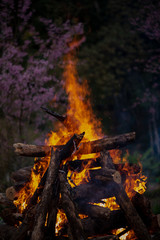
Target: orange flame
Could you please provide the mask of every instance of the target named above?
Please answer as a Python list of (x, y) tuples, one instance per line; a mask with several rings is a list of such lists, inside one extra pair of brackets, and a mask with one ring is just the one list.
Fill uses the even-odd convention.
[[(96, 118), (93, 112), (89, 99), (90, 94), (88, 88), (87, 82), (85, 81), (83, 82), (78, 79), (78, 75), (76, 69), (77, 60), (76, 59), (73, 51), (65, 56), (64, 60), (64, 64), (65, 68), (63, 76), (64, 82), (64, 87), (68, 96), (68, 105), (65, 123), (65, 126), (61, 125), (57, 132), (52, 132), (50, 133), (46, 142), (47, 145), (52, 145), (65, 144), (74, 133), (80, 133), (85, 131), (85, 136), (83, 141), (89, 141), (98, 139), (103, 137), (100, 121)], [(135, 191), (142, 193), (146, 190), (145, 183), (146, 185), (146, 177), (142, 175), (142, 172), (134, 174), (132, 170), (127, 163), (127, 159), (121, 156), (121, 151), (117, 150), (111, 150), (110, 153), (114, 163), (118, 163), (123, 162), (124, 164), (122, 171), (126, 172), (126, 178), (124, 186), (129, 198), (132, 198)], [(21, 191), (17, 200), (14, 201), (15, 205), (19, 207), (20, 212), (23, 212), (27, 205), (29, 200), (38, 186), (42, 175), (39, 171), (37, 175), (34, 170), (40, 167), (35, 164), (31, 176), (31, 180)], [(71, 187), (74, 187), (81, 184), (89, 181), (89, 177), (90, 162), (87, 163), (89, 164), (83, 165), (83, 170), (80, 172), (73, 172), (69, 170), (67, 177)], [(102, 199), (102, 203), (91, 203), (103, 207), (107, 207), (113, 210), (119, 209), (119, 206), (116, 202), (115, 197), (107, 199)], [(56, 228), (56, 233), (57, 235), (65, 222), (66, 224), (67, 220), (65, 213), (62, 210), (58, 210)], [(133, 235), (133, 231), (129, 231), (119, 239), (134, 239)], [(43, 167), (43, 173), (47, 167), (50, 159), (45, 158), (46, 162)], [(88, 159), (90, 158), (89, 154), (85, 156), (78, 156), (78, 160), (79, 159)], [(93, 159), (97, 158), (100, 154), (92, 154), (91, 158)], [(116, 231), (117, 235), (122, 229)], [(73, 48), (71, 43), (71, 49), (75, 49)], [(71, 160), (75, 160), (77, 157), (73, 157), (75, 158)], [(75, 43), (72, 44), (75, 46)]]
[(14, 203), (18, 208), (20, 213), (22, 213), (27, 206), (30, 199), (33, 195), (39, 184), (44, 171), (46, 170), (48, 166), (48, 162), (46, 161), (41, 161), (43, 162), (37, 161), (37, 163), (35, 158), (35, 163), (33, 169), (31, 170), (31, 174), (30, 181), (26, 183), (24, 187), (22, 188), (18, 194), (18, 197), (15, 201), (14, 199)]
[(63, 210), (58, 209), (56, 223), (55, 232), (57, 236), (59, 232), (62, 228), (65, 223), (67, 223), (67, 219), (66, 215)]

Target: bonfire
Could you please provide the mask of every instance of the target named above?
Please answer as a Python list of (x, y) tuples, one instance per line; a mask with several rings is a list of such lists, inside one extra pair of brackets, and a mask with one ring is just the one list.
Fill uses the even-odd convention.
[[(102, 131), (101, 123), (94, 114), (89, 99), (89, 93), (87, 82), (81, 84), (77, 81), (78, 77), (76, 69), (76, 58), (73, 50), (65, 56), (64, 61), (65, 70), (63, 76), (65, 90), (68, 96), (68, 107), (65, 116), (60, 115), (44, 107), (42, 109), (47, 113), (55, 117), (58, 121), (58, 131), (49, 133), (44, 146), (29, 145), (21, 143), (15, 143), (14, 146), (16, 154), (31, 157), (35, 157), (34, 162), (34, 166), (24, 168), (12, 173), (11, 178), (14, 185), (10, 187), (6, 190), (6, 195), (0, 194), (0, 203), (9, 206), (3, 210), (2, 218), (6, 224), (2, 226), (3, 230), (3, 239), (12, 239), (16, 240), (25, 239), (37, 240), (50, 239), (69, 239), (73, 240), (96, 239), (118, 239), (122, 240), (129, 239), (149, 240), (153, 236), (159, 231), (159, 216), (154, 215), (151, 210), (150, 204), (143, 194), (146, 189), (146, 183), (147, 179), (142, 173), (142, 168), (141, 164), (132, 164), (127, 162), (127, 159), (123, 153), (128, 151), (124, 147), (135, 140), (135, 132), (127, 133), (111, 137), (105, 136)], [(119, 149), (123, 147), (123, 151)]]

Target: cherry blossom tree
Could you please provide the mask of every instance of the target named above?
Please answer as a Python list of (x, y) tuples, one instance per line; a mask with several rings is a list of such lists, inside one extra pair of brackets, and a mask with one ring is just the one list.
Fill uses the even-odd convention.
[[(0, 96), (0, 107), (5, 117), (18, 122), (20, 135), (22, 132), (23, 121), (30, 120), (31, 114), (40, 110), (40, 106), (48, 103), (54, 99), (55, 103), (62, 99), (64, 95), (61, 82), (57, 76), (56, 71), (64, 54), (67, 50), (67, 42), (76, 34), (82, 34), (83, 30), (81, 23), (74, 26), (67, 22), (60, 26), (56, 26), (51, 20), (42, 18), (38, 19), (41, 28), (44, 32), (44, 34), (38, 32), (33, 24), (33, 18), (34, 12), (32, 9), (32, 5), (30, 0), (2, 0), (0, 4), (1, 11), (0, 18), (1, 25), (0, 36), (0, 83), (1, 87)], [(35, 118), (37, 124), (39, 118)]]

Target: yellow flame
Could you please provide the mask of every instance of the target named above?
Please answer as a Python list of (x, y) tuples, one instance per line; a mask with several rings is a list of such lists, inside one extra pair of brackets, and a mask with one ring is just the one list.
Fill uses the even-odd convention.
[(58, 234), (58, 232), (62, 229), (63, 225), (67, 222), (67, 218), (66, 215), (63, 210), (59, 209), (58, 208), (56, 223), (55, 232), (57, 236)]

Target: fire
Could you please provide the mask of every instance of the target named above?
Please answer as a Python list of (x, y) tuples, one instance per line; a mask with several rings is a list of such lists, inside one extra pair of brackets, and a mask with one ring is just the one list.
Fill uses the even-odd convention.
[[(64, 88), (68, 96), (68, 105), (64, 127), (61, 123), (61, 125), (57, 132), (52, 132), (48, 135), (48, 139), (46, 141), (46, 145), (52, 145), (65, 144), (70, 138), (74, 133), (80, 133), (85, 131), (85, 136), (83, 141), (89, 141), (98, 139), (104, 136), (102, 132), (101, 123), (95, 116), (92, 109), (91, 104), (89, 100), (90, 93), (88, 89), (87, 81), (82, 82), (79, 80), (78, 82), (78, 74), (76, 70), (76, 66), (77, 62), (73, 51), (65, 56), (64, 60), (64, 64), (65, 68), (63, 76), (64, 84)], [(110, 153), (114, 163), (118, 163), (123, 162), (124, 164), (123, 169), (120, 170), (126, 172), (126, 178), (124, 186), (129, 198), (132, 198), (135, 191), (142, 193), (146, 190), (145, 183), (146, 185), (146, 177), (142, 175), (142, 172), (134, 174), (130, 168), (125, 157), (121, 158), (121, 151), (117, 150), (111, 150)], [(27, 205), (29, 200), (32, 196), (37, 188), (43, 173), (35, 174), (35, 170), (38, 166), (35, 164), (31, 174), (31, 181), (25, 185), (25, 186), (21, 191), (17, 200), (14, 201), (14, 204), (19, 207), (20, 212), (23, 212)], [(81, 172), (73, 172), (69, 169), (67, 177), (71, 187), (74, 187), (84, 183), (88, 182), (90, 177), (89, 174), (90, 164), (89, 160), (87, 165), (83, 164), (83, 168)], [(102, 203), (90, 203), (96, 205), (97, 205), (115, 210), (119, 209), (119, 206), (116, 202), (115, 197), (106, 199), (102, 199)], [(57, 216), (56, 229), (56, 233), (57, 235), (65, 222), (66, 224), (67, 220), (65, 213), (61, 210), (58, 210)], [(92, 158), (92, 161), (99, 156), (99, 152), (98, 154), (84, 155), (74, 157), (72, 160), (81, 159), (87, 159)], [(127, 239), (134, 239), (132, 230), (123, 235), (120, 239), (122, 240)], [(44, 173), (49, 163), (49, 159), (45, 159), (46, 162), (42, 172)], [(115, 234), (119, 234), (120, 230), (116, 230)]]
[(59, 232), (62, 228), (65, 223), (67, 223), (67, 219), (66, 215), (63, 210), (58, 209), (56, 223), (56, 227), (55, 232), (57, 236)]
[[(136, 238), (133, 230), (127, 231), (125, 231), (125, 228), (119, 228), (121, 229), (113, 230), (112, 232), (113, 234), (118, 235), (120, 240), (131, 240), (129, 239), (134, 240), (136, 239)], [(121, 235), (122, 232), (123, 235)], [(124, 231), (124, 235), (123, 233)]]
[(22, 213), (26, 208), (28, 204), (31, 197), (32, 197), (40, 182), (41, 178), (46, 170), (48, 166), (48, 157), (45, 158), (47, 159), (43, 159), (42, 157), (41, 161), (37, 161), (36, 157), (35, 160), (35, 161), (32, 171), (31, 169), (31, 174), (30, 181), (26, 183), (24, 187), (22, 188), (18, 194), (18, 197), (15, 201), (14, 199), (14, 203), (18, 208), (20, 213)]
[(14, 204), (19, 208), (19, 212), (22, 213), (27, 206), (30, 199), (33, 195), (39, 184), (41, 178), (40, 174), (35, 175), (37, 174), (34, 173), (34, 169), (33, 167), (31, 174), (30, 182), (27, 183), (24, 188), (21, 189), (18, 196), (18, 199), (14, 200)]

